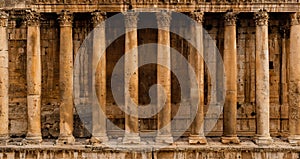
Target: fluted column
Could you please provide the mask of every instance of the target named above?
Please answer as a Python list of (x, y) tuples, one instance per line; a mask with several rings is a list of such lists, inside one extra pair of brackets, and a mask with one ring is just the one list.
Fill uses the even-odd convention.
[(158, 108), (162, 108), (158, 115), (158, 133), (156, 138), (156, 142), (173, 143), (173, 139), (171, 131), (171, 70), (170, 72), (171, 66), (170, 41), (170, 34), (169, 29), (171, 21), (171, 13), (169, 12), (164, 11), (156, 13), (158, 26), (158, 45), (162, 45), (166, 47), (158, 46), (158, 50), (157, 61), (158, 65), (157, 68), (157, 82), (164, 90), (164, 94), (159, 94), (163, 92), (158, 91), (157, 98), (158, 104)]
[(138, 98), (139, 94), (138, 89), (138, 69), (137, 71), (138, 65), (138, 53), (137, 49), (138, 45), (137, 28), (138, 17), (138, 13), (130, 11), (125, 13), (124, 12), (126, 36), (125, 37), (125, 55), (126, 53), (124, 65), (125, 77), (124, 81), (125, 83), (125, 107), (126, 111), (125, 116), (125, 135), (123, 141), (125, 143), (140, 143), (139, 131), (138, 112), (138, 107), (137, 109), (139, 99)]
[[(191, 126), (191, 130), (189, 138), (189, 143), (192, 144), (205, 144), (208, 142), (207, 141), (204, 134), (204, 67), (203, 52), (204, 54), (203, 45), (203, 24), (202, 26), (204, 13), (202, 12), (193, 12), (192, 11), (191, 16), (195, 21), (197, 23), (192, 23), (191, 30), (191, 35), (192, 39), (195, 43), (195, 46), (196, 50), (191, 48), (190, 47), (189, 59), (188, 57), (189, 62), (193, 68), (193, 72), (190, 72), (190, 75), (192, 75), (194, 71), (195, 73), (198, 84), (198, 88), (191, 88), (190, 93), (190, 95), (191, 99), (195, 98), (195, 99), (199, 98), (198, 106), (196, 111), (196, 115), (193, 122)], [(199, 97), (194, 97), (195, 95), (199, 95)]]
[(236, 13), (231, 12), (227, 12), (224, 17), (225, 18), (224, 25), (225, 23), (224, 40), (224, 61), (226, 81), (226, 94), (224, 107), (223, 112), (223, 132), (222, 143), (226, 144), (231, 143), (236, 143), (236, 144), (240, 142), (237, 136), (236, 130), (237, 112), (237, 83), (236, 85), (237, 79), (237, 59), (236, 30)]
[(33, 11), (28, 11), (26, 16), (27, 22), (27, 104), (28, 124), (28, 128), (27, 132), (26, 141), (31, 142), (42, 142), (41, 129), (41, 73), (41, 61), (40, 38), (40, 15)]
[(9, 59), (8, 52), (8, 41), (7, 32), (8, 18), (8, 14), (4, 12), (0, 12), (0, 45), (0, 95), (0, 121), (2, 122), (0, 125), (0, 142), (2, 142), (6, 143), (9, 137), (9, 131), (8, 127), (9, 119), (8, 121), (9, 105), (9, 94), (8, 96), (9, 88), (9, 76), (8, 63)]
[[(108, 141), (108, 139), (106, 131), (106, 100), (106, 54), (105, 50), (106, 46), (105, 27), (105, 25), (104, 21), (106, 17), (106, 13), (104, 12), (96, 11), (92, 13), (92, 18), (94, 26), (93, 33), (93, 69), (96, 69), (95, 75), (95, 82), (93, 85), (95, 88), (98, 101), (99, 107), (94, 107), (97, 105), (93, 105), (92, 118), (92, 140), (91, 138), (92, 143), (100, 143)], [(99, 63), (97, 63), (98, 58), (99, 59), (100, 59)], [(103, 51), (105, 52), (100, 52)]]
[(269, 84), (269, 65), (268, 30), (268, 13), (265, 11), (260, 10), (260, 11), (255, 13), (256, 29), (256, 115), (257, 113), (256, 120), (256, 131), (255, 142), (260, 145), (269, 145), (272, 141), (269, 130), (270, 128), (269, 119), (270, 114), (269, 109), (269, 95), (270, 91)]
[(60, 42), (59, 67), (60, 67), (59, 71), (60, 93), (60, 133), (58, 141), (60, 143), (71, 143), (75, 141), (73, 134), (73, 51), (72, 28), (72, 24), (73, 16), (70, 12), (66, 11), (62, 11), (59, 16), (60, 32)]
[(289, 73), (290, 77), (289, 80), (289, 133), (290, 135), (288, 139), (291, 144), (295, 144), (299, 145), (300, 143), (300, 121), (299, 117), (300, 105), (300, 51), (300, 31), (299, 33), (300, 25), (300, 13), (292, 13), (291, 16), (290, 40), (290, 60)]

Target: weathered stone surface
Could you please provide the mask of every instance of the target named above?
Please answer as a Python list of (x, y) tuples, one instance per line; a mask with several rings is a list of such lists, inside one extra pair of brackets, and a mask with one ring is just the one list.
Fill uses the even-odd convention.
[[(77, 138), (89, 139), (93, 133), (99, 136), (106, 132), (110, 138), (122, 138), (123, 132), (109, 124), (103, 117), (99, 123), (87, 122), (82, 122), (77, 113), (85, 111), (90, 115), (94, 114), (86, 108), (74, 110), (72, 95), (72, 70), (73, 58), (78, 54), (78, 49), (93, 27), (101, 21), (105, 12), (109, 17), (119, 12), (132, 8), (170, 8), (175, 11), (192, 12), (197, 8), (206, 13), (203, 18), (195, 18), (199, 22), (203, 22), (203, 26), (212, 38), (224, 59), (227, 59), (227, 42), (235, 38), (237, 49), (236, 53), (237, 62), (236, 79), (228, 81), (237, 93), (236, 102), (231, 102), (231, 108), (237, 107), (237, 116), (236, 123), (227, 121), (229, 114), (226, 108), (220, 118), (214, 114), (205, 118), (204, 127), (199, 126), (203, 117), (200, 108), (195, 124), (184, 133), (184, 137), (190, 136), (195, 141), (203, 131), (209, 136), (221, 136), (224, 131), (229, 132), (226, 126), (232, 128), (230, 124), (236, 125), (236, 135), (253, 137), (255, 133), (264, 135), (261, 141), (270, 141), (268, 133), (273, 137), (278, 136), (287, 137), (290, 133), (289, 140), (292, 144), (298, 143), (298, 103), (297, 64), (298, 30), (299, 18), (298, 13), (292, 15), (291, 30), (286, 18), (291, 13), (282, 13), (298, 11), (299, 3), (293, 0), (278, 3), (274, 1), (255, 2), (215, 1), (210, 2), (192, 1), (133, 1), (129, 4), (119, 1), (35, 1), (5, 1), (6, 8), (2, 8), (11, 14), (6, 25), (6, 18), (0, 17), (1, 42), (0, 51), (0, 105), (1, 109), (0, 116), (3, 123), (0, 128), (0, 137), (6, 138), (8, 134), (14, 140), (19, 137), (42, 135), (44, 139), (57, 139), (61, 131), (63, 141), (73, 142), (72, 134)], [(181, 91), (188, 92), (188, 90), (182, 90), (175, 75), (168, 70), (159, 68), (155, 65), (144, 66), (138, 70), (137, 81), (133, 82), (135, 93), (134, 98), (138, 104), (145, 105), (150, 103), (148, 92), (150, 87), (158, 82), (167, 80), (166, 87), (170, 95), (166, 111), (160, 116), (155, 116), (148, 119), (139, 119), (133, 118), (134, 123), (126, 121), (124, 112), (117, 107), (111, 92), (111, 74), (116, 63), (126, 51), (127, 41), (135, 42), (134, 46), (161, 41), (174, 48), (187, 58), (190, 50), (187, 40), (174, 34), (153, 29), (143, 29), (120, 37), (108, 48), (105, 62), (101, 62), (101, 73), (98, 77), (100, 82), (98, 92), (99, 100), (105, 107), (105, 114), (107, 118), (120, 128), (124, 130), (126, 126), (132, 125), (136, 132), (152, 132), (160, 127), (157, 123), (163, 121), (165, 125), (176, 115), (180, 102), (186, 98), (181, 99)], [(198, 149), (170, 150), (148, 154), (136, 152), (114, 154), (114, 152), (91, 152), (85, 149), (79, 152), (77, 146), (70, 152), (62, 152), (63, 148), (59, 147), (54, 151), (49, 149), (45, 152), (33, 146), (26, 154), (23, 148), (13, 151), (1, 151), (0, 157), (9, 158), (26, 156), (31, 159), (39, 156), (54, 157), (93, 158), (97, 155), (103, 158), (149, 158), (153, 157), (178, 158), (214, 158), (298, 158), (298, 149), (257, 149), (247, 145), (233, 152), (217, 144), (216, 150)], [(178, 131), (184, 131), (184, 125), (190, 122), (189, 112), (194, 111), (187, 106), (184, 112), (179, 113), (180, 117), (166, 131), (167, 136), (162, 136), (161, 141), (170, 141), (170, 137), (178, 135)], [(221, 85), (217, 84), (217, 91), (212, 88), (212, 80), (206, 67), (203, 75), (204, 105), (204, 116), (209, 104), (219, 102), (210, 92), (217, 93)], [(36, 18), (26, 22), (25, 9), (30, 8), (43, 16), (40, 25), (40, 48), (37, 41), (31, 41), (37, 37), (31, 33), (36, 33), (38, 23)], [(222, 18), (223, 12), (231, 9), (240, 13), (236, 23), (236, 35), (226, 39), (228, 33), (227, 29), (235, 24), (231, 17), (227, 18), (225, 26)], [(118, 26), (113, 26), (109, 24), (97, 26), (107, 28), (99, 40), (103, 48), (106, 37), (108, 43), (112, 39), (104, 34), (116, 34), (123, 29), (124, 21), (120, 21)], [(165, 61), (172, 69), (179, 70), (183, 76), (188, 76), (188, 72), (184, 70), (185, 66), (170, 55), (170, 60)], [(252, 12), (258, 11), (262, 8), (267, 9), (270, 19), (266, 20), (266, 14), (258, 15), (257, 27)], [(219, 64), (213, 56), (208, 63), (213, 64), (218, 75), (223, 72), (219, 70)], [(68, 16), (68, 12), (58, 20), (58, 13), (66, 9), (73, 13), (74, 19)], [(205, 50), (210, 47), (207, 39), (203, 39), (204, 51), (205, 56), (212, 56)], [(183, 25), (177, 29), (181, 32), (187, 32), (188, 25), (184, 22), (177, 22)], [(86, 89), (81, 89), (82, 100), (86, 100), (90, 92)], [(157, 23), (165, 27), (173, 21), (167, 18)], [(211, 132), (207, 132), (207, 128), (216, 118), (218, 122)], [(270, 68), (264, 67), (263, 74), (259, 73), (260, 67), (255, 63), (260, 61)], [(85, 126), (89, 127), (93, 124), (100, 126), (93, 132), (88, 132)], [(268, 55), (269, 59), (264, 59), (256, 54), (256, 50)], [(39, 60), (41, 64), (40, 74), (29, 74), (40, 69), (36, 67)], [(82, 68), (80, 74), (86, 74), (90, 71), (86, 68)], [(91, 12), (101, 9), (98, 15), (91, 16)], [(139, 57), (137, 62), (152, 57)], [(36, 51), (30, 52), (34, 49), (40, 49), (40, 56)], [(41, 102), (41, 110), (37, 109), (37, 104)], [(267, 73), (270, 81), (264, 79)], [(83, 117), (92, 120), (91, 115)], [(263, 82), (263, 87), (255, 84)], [(288, 147), (287, 142), (283, 142), (284, 147)], [(227, 61), (228, 66), (234, 64)], [(124, 92), (124, 88), (120, 88), (120, 92)], [(153, 19), (156, 13), (151, 13)], [(281, 26), (287, 26), (283, 31)], [(262, 50), (259, 46), (266, 46)], [(125, 73), (119, 70), (118, 74)], [(31, 151), (33, 148), (39, 152)], [(32, 129), (32, 124), (37, 126)], [(158, 50), (150, 50), (157, 53)], [(216, 106), (215, 110), (221, 109)], [(28, 5), (35, 2), (33, 6)], [(127, 39), (128, 35), (133, 36)], [(135, 24), (130, 21), (130, 25)], [(158, 77), (157, 72), (161, 73)]]

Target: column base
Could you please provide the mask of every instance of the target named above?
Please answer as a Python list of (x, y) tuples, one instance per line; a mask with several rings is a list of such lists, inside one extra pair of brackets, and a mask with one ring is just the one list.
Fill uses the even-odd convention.
[(173, 143), (173, 137), (170, 135), (157, 135), (156, 139), (154, 140), (158, 143), (174, 144)]
[(59, 136), (58, 140), (55, 142), (58, 144), (73, 144), (75, 141), (75, 137), (74, 139), (73, 135), (69, 136)]
[(294, 135), (289, 137), (288, 138), (288, 142), (293, 146), (299, 146), (300, 144), (300, 135)]
[(205, 137), (204, 136), (194, 135), (190, 135), (189, 138), (189, 144), (200, 144), (204, 145), (207, 144), (207, 141)]
[(140, 144), (141, 142), (139, 134), (125, 134), (124, 138), (123, 139), (123, 143), (126, 144)]
[(101, 135), (93, 136), (92, 137), (90, 140), (90, 142), (94, 144), (98, 144), (106, 142), (108, 142), (109, 139), (108, 138), (106, 134), (105, 135)]
[(222, 136), (224, 137), (221, 137), (221, 142), (224, 144), (232, 144), (230, 143), (235, 144), (239, 144), (240, 142), (239, 138), (236, 136), (228, 136), (230, 137), (226, 136)]
[(40, 136), (27, 136), (26, 138), (22, 140), (22, 143), (26, 145), (27, 144), (40, 144), (42, 141), (42, 137)]
[(258, 136), (254, 137), (254, 139), (255, 144), (256, 144), (260, 146), (266, 145), (270, 145), (273, 141), (273, 139), (269, 136)]

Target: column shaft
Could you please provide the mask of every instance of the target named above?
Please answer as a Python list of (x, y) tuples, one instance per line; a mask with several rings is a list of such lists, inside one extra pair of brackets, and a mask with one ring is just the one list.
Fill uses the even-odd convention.
[[(198, 107), (197, 105), (196, 115), (193, 122), (191, 126), (191, 132), (189, 138), (189, 143), (192, 144), (205, 144), (207, 143), (206, 139), (204, 135), (204, 64), (203, 55), (204, 51), (203, 46), (203, 25), (202, 27), (204, 13), (202, 12), (192, 12), (194, 13), (191, 13), (192, 18), (196, 21), (191, 23), (191, 35), (192, 39), (195, 43), (196, 50), (191, 47), (190, 48), (189, 58), (189, 62), (193, 68), (192, 72), (190, 72), (190, 76), (195, 72), (198, 84), (198, 88), (194, 89), (196, 88), (191, 88), (190, 95), (192, 101), (194, 97), (197, 99), (198, 98), (193, 96), (195, 95), (199, 95), (198, 100), (199, 98)], [(194, 105), (190, 107), (194, 108)], [(192, 87), (192, 83), (191, 86)]]
[(75, 141), (73, 134), (73, 51), (72, 28), (72, 14), (64, 10), (59, 16), (60, 26), (60, 57), (59, 65), (60, 69), (59, 73), (60, 91), (60, 133), (58, 141), (60, 143), (71, 143)]
[(256, 117), (256, 133), (255, 142), (260, 145), (269, 145), (272, 141), (269, 131), (270, 126), (269, 123), (269, 90), (270, 92), (269, 83), (269, 61), (268, 38), (268, 13), (264, 11), (260, 11), (255, 13), (256, 27), (256, 112), (257, 116)]
[(29, 10), (26, 17), (27, 19), (27, 75), (27, 84), (28, 88), (27, 97), (27, 101), (28, 123), (28, 127), (26, 141), (42, 142), (41, 131), (41, 93), (41, 62), (40, 39), (40, 29), (39, 14), (38, 14)]
[[(105, 25), (104, 21), (106, 17), (106, 13), (97, 11), (92, 13), (92, 18), (94, 26), (93, 35), (93, 70), (95, 70), (95, 75), (94, 73), (95, 80), (93, 85), (95, 88), (98, 101), (97, 100), (98, 104), (94, 104), (92, 110), (93, 108), (92, 115), (92, 137), (91, 141), (94, 143), (100, 143), (108, 141), (108, 138), (106, 132), (106, 76), (106, 54), (105, 50), (106, 45), (105, 30)], [(100, 61), (97, 60), (100, 59)]]
[(8, 121), (9, 105), (9, 94), (8, 96), (9, 90), (9, 76), (8, 63), (9, 59), (8, 52), (8, 43), (7, 30), (8, 16), (9, 15), (4, 12), (0, 12), (0, 45), (0, 75), (1, 73), (0, 80), (0, 121), (2, 122), (0, 125), (0, 142), (6, 142), (9, 137), (9, 131), (8, 127), (9, 119)]
[(125, 107), (126, 111), (125, 116), (125, 135), (123, 141), (125, 143), (140, 143), (139, 131), (138, 112), (138, 107), (137, 109), (139, 98), (138, 100), (139, 95), (138, 88), (138, 49), (137, 51), (138, 44), (137, 29), (138, 13), (134, 12), (128, 12), (124, 14), (125, 18), (125, 27), (126, 31), (125, 40), (125, 60), (124, 64), (125, 72), (124, 78), (125, 86)]
[(164, 94), (159, 94), (163, 92), (163, 91), (158, 91), (157, 97), (158, 110), (162, 108), (158, 115), (158, 133), (156, 138), (156, 142), (173, 143), (173, 139), (171, 131), (171, 70), (170, 72), (171, 66), (171, 62), (170, 41), (170, 34), (169, 30), (171, 19), (171, 13), (165, 12), (159, 12), (156, 14), (157, 18), (159, 31), (158, 29), (158, 44), (163, 46), (158, 46), (158, 50), (157, 61), (158, 64), (157, 69), (157, 81), (158, 85), (160, 85), (164, 88)]
[(225, 21), (224, 44), (224, 60), (226, 80), (226, 94), (224, 107), (223, 112), (223, 132), (222, 143), (239, 143), (239, 138), (238, 140), (236, 131), (237, 109), (237, 83), (236, 85), (237, 77), (237, 60), (236, 31), (236, 14), (232, 12), (227, 12), (225, 15)]
[(289, 82), (289, 127), (290, 135), (288, 139), (291, 144), (295, 144), (299, 145), (300, 143), (300, 121), (299, 117), (300, 105), (300, 91), (299, 93), (300, 87), (300, 52), (299, 54), (300, 46), (300, 31), (299, 33), (300, 25), (300, 14), (298, 13), (294, 13), (291, 15), (290, 46), (290, 67), (289, 71), (290, 75)]

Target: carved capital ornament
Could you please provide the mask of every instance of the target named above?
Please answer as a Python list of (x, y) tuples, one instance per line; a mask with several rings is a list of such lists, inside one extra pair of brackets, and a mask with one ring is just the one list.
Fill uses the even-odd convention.
[(227, 12), (224, 16), (224, 22), (226, 26), (229, 26), (236, 25), (237, 15), (236, 17), (237, 13), (231, 12)]
[(291, 25), (299, 25), (300, 23), (300, 14), (298, 11), (297, 13), (293, 13), (290, 15), (291, 21)]
[(263, 10), (258, 11), (260, 12), (253, 13), (255, 14), (254, 17), (255, 21), (257, 26), (266, 26), (268, 25), (268, 21), (269, 17), (267, 11)]
[(92, 21), (94, 25), (94, 27), (106, 27), (103, 25), (101, 25), (106, 18), (106, 12), (98, 11), (94, 11), (96, 12), (91, 13), (92, 17)]
[(190, 13), (191, 18), (197, 22), (198, 23), (203, 23), (204, 19), (204, 12), (199, 11), (195, 11)]
[(2, 11), (1, 13), (0, 11), (0, 27), (7, 27), (8, 23), (8, 14)]
[(72, 26), (73, 17), (72, 13), (71, 13), (68, 11), (63, 10), (60, 14), (58, 18), (60, 26)]
[(40, 14), (34, 11), (28, 10), (26, 12), (26, 22), (28, 26), (39, 26), (40, 24)]
[(157, 23), (159, 28), (167, 28), (165, 27), (169, 28), (170, 26), (171, 21), (172, 17), (171, 18), (172, 13), (171, 12), (163, 11), (162, 12), (158, 12), (156, 13), (157, 19)]
[(122, 14), (124, 14), (124, 18), (125, 22), (124, 20), (125, 26), (127, 28), (137, 28), (137, 24), (139, 19), (138, 18), (139, 13), (137, 12), (129, 11)]

